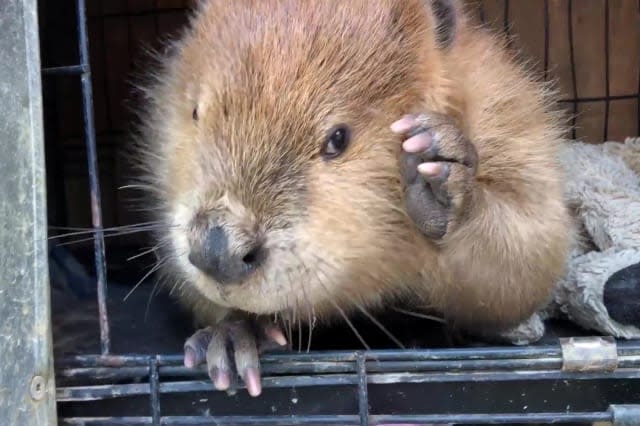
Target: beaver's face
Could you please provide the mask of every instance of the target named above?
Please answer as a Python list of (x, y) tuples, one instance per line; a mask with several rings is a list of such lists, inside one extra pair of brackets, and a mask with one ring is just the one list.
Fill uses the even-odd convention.
[(157, 92), (155, 131), (159, 156), (149, 164), (162, 190), (164, 214), (170, 226), (168, 259), (182, 272), (183, 278), (216, 303), (257, 313), (270, 313), (288, 309), (335, 308), (337, 303), (379, 295), (381, 289), (393, 286), (403, 273), (413, 274), (417, 268), (408, 253), (416, 239), (404, 212), (398, 162), (400, 147), (388, 127), (394, 120), (418, 107), (428, 86), (430, 71), (437, 68), (434, 50), (420, 1), (335, 1), (319, 2), (272, 1), (256, 2), (216, 2), (202, 9), (191, 33), (184, 38)]

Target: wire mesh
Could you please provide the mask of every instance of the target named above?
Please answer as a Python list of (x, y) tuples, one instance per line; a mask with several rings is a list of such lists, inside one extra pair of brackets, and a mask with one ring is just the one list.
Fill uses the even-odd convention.
[[(60, 386), (57, 391), (58, 403), (104, 400), (144, 395), (149, 397), (149, 416), (67, 417), (60, 420), (62, 424), (103, 425), (131, 424), (174, 425), (220, 424), (231, 425), (309, 425), (313, 424), (368, 425), (388, 423), (516, 423), (613, 421), (614, 413), (610, 410), (587, 412), (465, 413), (410, 415), (405, 414), (391, 415), (371, 414), (368, 386), (374, 384), (413, 383), (426, 384), (446, 382), (507, 382), (517, 380), (555, 380), (640, 379), (640, 343), (619, 344), (620, 368), (612, 373), (563, 373), (560, 347), (449, 349), (445, 350), (391, 351), (277, 355), (263, 357), (264, 388), (341, 385), (357, 387), (357, 412), (352, 415), (246, 416), (190, 416), (162, 415), (161, 396), (165, 394), (211, 391), (211, 384), (204, 370), (184, 369), (181, 356), (110, 355), (109, 323), (106, 301), (106, 260), (94, 118), (92, 84), (85, 0), (76, 0), (79, 64), (46, 68), (42, 72), (47, 76), (71, 75), (80, 77), (82, 97), (83, 131), (87, 153), (99, 315), (101, 355), (77, 356), (59, 360)], [(574, 42), (573, 13), (575, 0), (567, 0), (567, 36), (569, 41), (573, 97), (559, 100), (573, 108), (572, 137), (576, 137), (576, 117), (580, 103), (605, 102), (604, 139), (609, 135), (610, 101), (638, 99), (638, 133), (640, 133), (640, 79), (637, 93), (611, 95), (609, 65), (610, 45), (608, 37), (605, 43), (605, 97), (578, 97)], [(550, 65), (549, 44), (549, 0), (544, 0), (544, 79), (548, 78)], [(510, 0), (504, 0), (503, 30), (509, 34)], [(103, 14), (103, 17), (158, 15), (156, 11)], [(607, 36), (609, 27), (609, 0), (606, 0), (604, 20)], [(478, 13), (482, 22), (487, 18), (482, 6)], [(171, 7), (165, 13), (184, 9)]]

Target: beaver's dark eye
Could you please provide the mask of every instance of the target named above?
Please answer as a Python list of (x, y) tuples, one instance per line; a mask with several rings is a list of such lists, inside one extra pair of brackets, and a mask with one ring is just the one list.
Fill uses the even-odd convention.
[(349, 145), (350, 139), (350, 131), (348, 127), (344, 125), (341, 125), (334, 128), (330, 131), (326, 140), (322, 147), (321, 154), (326, 159), (334, 159), (343, 153)]
[(197, 107), (195, 108), (194, 108), (192, 113), (192, 117), (194, 121), (198, 121), (199, 117), (198, 115), (198, 111)]

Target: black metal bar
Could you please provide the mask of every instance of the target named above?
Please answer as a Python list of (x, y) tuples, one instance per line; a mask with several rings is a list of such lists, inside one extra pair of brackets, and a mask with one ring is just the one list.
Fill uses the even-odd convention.
[[(546, 346), (469, 348), (401, 350), (376, 350), (363, 352), (366, 359), (373, 361), (423, 361), (446, 360), (479, 360), (486, 359), (490, 360), (509, 359), (561, 357), (562, 353), (559, 345), (550, 345)], [(137, 354), (129, 355), (79, 355), (66, 357), (60, 360), (58, 366), (63, 367), (127, 367), (140, 366), (147, 367), (152, 356)], [(261, 362), (266, 363), (319, 362), (352, 362), (356, 360), (357, 351), (326, 351), (321, 352), (282, 354), (266, 354), (261, 357)], [(617, 341), (618, 356), (622, 358), (627, 357), (640, 356), (640, 339), (636, 340)], [(183, 355), (157, 355), (159, 366), (178, 366), (183, 364)]]
[[(57, 392), (57, 401), (91, 401), (137, 395), (148, 395), (150, 390), (148, 384), (110, 384), (105, 385), (58, 387)], [(344, 375), (327, 375), (276, 377), (262, 377), (262, 384), (263, 388), (276, 388), (322, 386), (357, 385), (357, 376), (354, 374)], [(159, 393), (181, 393), (201, 391), (214, 391), (213, 385), (210, 380), (193, 380), (191, 381), (167, 382), (159, 384)]]
[(518, 423), (559, 423), (582, 422), (611, 421), (612, 416), (609, 412), (567, 413), (531, 413), (497, 414), (447, 414), (425, 415), (371, 416), (372, 425), (395, 423), (447, 423), (465, 424)]
[(359, 410), (360, 426), (369, 426), (369, 407), (368, 400), (367, 377), (365, 358), (362, 353), (358, 353), (357, 356), (356, 366), (358, 375), (358, 402)]
[(506, 372), (487, 372), (479, 373), (475, 372), (463, 373), (424, 373), (420, 374), (406, 373), (382, 374), (368, 374), (368, 383), (373, 384), (406, 383), (441, 383), (464, 382), (480, 382), (529, 381), (554, 380), (585, 380), (608, 379), (640, 379), (640, 370), (635, 369), (633, 370), (619, 370), (614, 372), (600, 373), (566, 373), (559, 371), (528, 371)]
[[(456, 373), (473, 372), (470, 374), (488, 373), (493, 374), (517, 371), (523, 374), (532, 374), (536, 372), (547, 372), (559, 371), (563, 362), (559, 361), (548, 362), (552, 366), (547, 368), (541, 363), (527, 367), (525, 362), (517, 363), (511, 361), (499, 364), (489, 361), (485, 365), (481, 362), (471, 364), (461, 365), (457, 362), (430, 364), (419, 362), (388, 363), (380, 364), (366, 361), (365, 365), (369, 374), (400, 374), (408, 372), (413, 374)], [(65, 379), (84, 379), (95, 380), (108, 379), (131, 380), (145, 378), (148, 373), (147, 368), (139, 367), (126, 367), (122, 368), (100, 368), (66, 369), (58, 373), (57, 378), (63, 384)], [(306, 365), (284, 364), (264, 365), (262, 371), (265, 376), (287, 374), (285, 375), (342, 374), (357, 373), (350, 364), (340, 363), (333, 365), (329, 364), (318, 366), (313, 363)], [(195, 369), (189, 369), (177, 367), (161, 367), (160, 371), (166, 378), (177, 377), (188, 378), (196, 380), (208, 378), (205, 368)], [(640, 369), (640, 360), (623, 360), (619, 363), (621, 369)]]
[(563, 103), (582, 103), (591, 102), (606, 101), (623, 100), (634, 99), (638, 96), (635, 94), (629, 94), (627, 95), (613, 95), (606, 97), (590, 97), (567, 99), (562, 99), (557, 102)]
[[(428, 361), (365, 361), (365, 365), (369, 373), (389, 372), (422, 371), (470, 371), (503, 370), (510, 371), (518, 369), (529, 370), (541, 370), (560, 369), (562, 365), (562, 359), (541, 358), (543, 359), (488, 360), (450, 360)], [(354, 372), (352, 364), (345, 362), (320, 362), (298, 363), (276, 362), (278, 363), (262, 363), (262, 370), (265, 375), (282, 374), (311, 374), (315, 373), (330, 374)], [(177, 366), (166, 366), (161, 368), (162, 374), (169, 377), (182, 376), (204, 376), (208, 374), (205, 367), (194, 369)], [(103, 374), (109, 374), (103, 369), (98, 369), (84, 368), (86, 369), (63, 370), (62, 373), (69, 376), (76, 377), (83, 375), (90, 377)], [(640, 366), (640, 362), (626, 362), (622, 360), (621, 369), (636, 364)], [(144, 374), (144, 369), (134, 370), (137, 374)], [(67, 374), (66, 371), (73, 371)]]
[[(574, 44), (573, 35), (573, 0), (568, 0), (568, 37), (569, 41), (571, 70), (572, 83), (573, 95), (576, 100), (578, 98), (577, 87), (577, 80), (575, 62)], [(573, 113), (571, 119), (571, 125), (572, 139), (576, 139), (576, 124), (578, 108), (578, 103), (574, 101), (573, 104)]]
[[(510, 34), (509, 27), (509, 23), (510, 5), (510, 1), (508, 0), (504, 0), (504, 5), (503, 26), (503, 30), (507, 37), (508, 39)], [(510, 45), (510, 41), (509, 39), (509, 43)]]
[(69, 387), (62, 387), (58, 386), (56, 390), (56, 398), (57, 402), (79, 401), (89, 401), (106, 399), (123, 397), (137, 395), (149, 395), (149, 385), (145, 383), (134, 383), (136, 384), (114, 385), (111, 384), (107, 385), (83, 386)]
[(80, 75), (88, 72), (89, 71), (85, 66), (81, 65), (72, 65), (68, 66), (53, 67), (43, 68), (42, 71), (44, 75)]
[[(640, 369), (624, 369), (603, 373), (567, 373), (560, 371), (475, 372), (395, 373), (368, 374), (367, 378), (368, 384), (425, 383), (486, 382), (562, 380), (630, 379), (640, 379)], [(135, 384), (78, 386), (58, 387), (57, 392), (57, 398), (58, 402), (99, 400), (136, 395), (148, 395), (150, 391), (148, 384)], [(262, 384), (264, 388), (273, 388), (358, 385), (358, 374), (332, 374), (322, 375), (267, 377), (262, 378)], [(167, 382), (158, 384), (160, 393), (182, 393), (214, 390), (211, 380), (191, 380), (189, 381)]]
[[(299, 425), (310, 426), (326, 426), (330, 425), (351, 426), (358, 426), (358, 416), (354, 415), (344, 415), (328, 416), (316, 415), (314, 416), (205, 416), (200, 417), (192, 416), (170, 416), (161, 418), (161, 425), (181, 425), (179, 426), (199, 425), (250, 426), (254, 425), (283, 426), (295, 426)], [(149, 417), (105, 417), (103, 418), (73, 418), (61, 419), (61, 425), (119, 426), (140, 425), (150, 425), (151, 421)]]
[(90, 368), (69, 368), (56, 371), (56, 377), (60, 380), (64, 381), (64, 379), (81, 379), (104, 380), (114, 380), (137, 379), (146, 377), (149, 373), (148, 367), (124, 367), (116, 368), (102, 367)]
[[(366, 361), (363, 357), (366, 369), (370, 373), (435, 372), (492, 371), (511, 371), (515, 370), (530, 371), (560, 370), (562, 366), (562, 360), (558, 358), (490, 360), (450, 360), (428, 361)], [(262, 371), (264, 375), (326, 374), (358, 373), (351, 362), (326, 362), (322, 361), (301, 363), (282, 361), (280, 362), (262, 362)], [(60, 379), (76, 379), (80, 378), (95, 379), (138, 379), (148, 376), (148, 367), (116, 367), (112, 368), (102, 367), (85, 367), (64, 369), (57, 372)], [(158, 368), (164, 377), (183, 377), (204, 378), (208, 376), (206, 367), (188, 368), (181, 366), (162, 366)], [(622, 359), (619, 363), (620, 368), (640, 368), (640, 357), (636, 359)]]
[(95, 230), (94, 237), (95, 264), (96, 270), (99, 316), (101, 348), (102, 354), (109, 354), (110, 345), (109, 327), (106, 300), (106, 260), (102, 218), (99, 176), (93, 108), (93, 100), (88, 41), (88, 34), (86, 20), (86, 9), (85, 0), (77, 0), (77, 14), (80, 60), (81, 64), (86, 70), (81, 76), (83, 110), (84, 128), (86, 141), (92, 217), (92, 225)]
[[(526, 424), (541, 423), (563, 423), (609, 421), (613, 420), (610, 412), (569, 413), (562, 412), (558, 413), (524, 413), (502, 414), (447, 414), (413, 415), (374, 415), (370, 417), (371, 425), (418, 423), (416, 424), (435, 423), (480, 424), (499, 424), (522, 423)], [(331, 416), (311, 415), (309, 416), (229, 416), (168, 416), (161, 419), (161, 425), (201, 425), (222, 424), (226, 426), (267, 425), (271, 426), (318, 425), (358, 426), (359, 422), (359, 417), (355, 415), (341, 415)], [(62, 425), (89, 425), (93, 426), (150, 424), (150, 417), (105, 417), (101, 418), (67, 418), (60, 419)]]
[(373, 361), (367, 362), (367, 369), (370, 373), (379, 372), (432, 371), (471, 371), (502, 370), (511, 371), (519, 369), (524, 370), (541, 370), (560, 369), (562, 366), (562, 360), (558, 359), (542, 358), (540, 359), (493, 360), (462, 360), (430, 361), (410, 361), (386, 362), (379, 364)]
[(159, 379), (158, 362), (155, 358), (150, 361), (149, 370), (150, 398), (150, 402), (153, 426), (160, 426), (161, 424), (160, 418), (161, 416), (160, 400), (159, 395)]
[[(487, 359), (503, 359), (549, 357), (561, 356), (561, 350), (558, 345), (543, 347), (503, 347), (481, 348), (432, 349), (410, 350), (383, 350), (367, 351), (363, 353), (367, 360), (382, 361), (400, 361), (404, 360), (413, 361)], [(103, 367), (147, 366), (151, 356), (131, 354), (133, 355), (113, 355), (109, 356), (93, 355), (79, 355), (67, 357), (60, 361), (60, 366)], [(262, 363), (277, 362), (283, 363), (300, 362), (355, 362), (357, 352), (351, 351), (326, 351), (322, 352), (278, 354), (266, 354), (261, 357)], [(183, 365), (183, 355), (158, 355), (159, 366), (174, 365)], [(630, 351), (634, 354), (640, 355), (640, 342), (626, 341), (618, 343), (618, 350), (623, 354)]]
[(550, 40), (550, 33), (549, 10), (549, 0), (544, 0), (544, 80), (546, 81), (548, 80), (549, 62), (549, 54), (550, 48), (549, 44)]
[(605, 98), (606, 96), (605, 104), (603, 138), (603, 142), (608, 139), (610, 105), (610, 72), (609, 68), (610, 62), (610, 53), (609, 30), (610, 2), (607, 0), (605, 2), (604, 26), (605, 50)]

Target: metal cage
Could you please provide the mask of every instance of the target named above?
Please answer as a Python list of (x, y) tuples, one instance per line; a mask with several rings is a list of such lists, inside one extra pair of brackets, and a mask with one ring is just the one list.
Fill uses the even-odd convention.
[[(553, 344), (527, 347), (361, 351), (337, 351), (302, 354), (276, 354), (262, 356), (265, 393), (255, 401), (240, 393), (232, 397), (214, 391), (204, 371), (184, 369), (180, 355), (112, 354), (106, 299), (106, 259), (102, 216), (85, 0), (76, 0), (79, 64), (42, 69), (44, 77), (76, 76), (81, 84), (83, 131), (87, 154), (99, 315), (101, 354), (72, 356), (58, 361), (54, 387), (47, 279), (44, 155), (42, 112), (36, 0), (5, 0), (0, 3), (0, 48), (4, 57), (0, 64), (0, 102), (5, 114), (0, 126), (4, 200), (1, 210), (5, 223), (0, 234), (2, 248), (0, 313), (3, 318), (0, 349), (3, 366), (0, 372), (0, 422), (7, 425), (56, 424), (81, 425), (369, 425), (399, 423), (510, 424), (613, 422), (617, 425), (640, 424), (640, 342), (619, 342), (604, 338), (563, 338)], [(614, 99), (608, 95), (602, 99), (567, 99), (576, 109), (579, 102)], [(640, 100), (640, 92), (624, 98)], [(569, 0), (569, 9), (578, 2)], [(545, 55), (545, 72), (549, 62)]]

